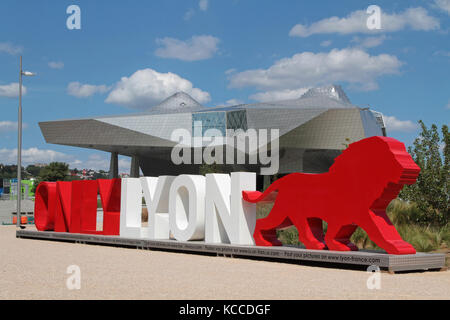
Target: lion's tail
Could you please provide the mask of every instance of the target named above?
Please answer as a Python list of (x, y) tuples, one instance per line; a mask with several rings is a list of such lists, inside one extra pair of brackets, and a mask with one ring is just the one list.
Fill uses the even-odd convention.
[(278, 180), (277, 180), (268, 187), (263, 193), (258, 191), (242, 191), (243, 199), (248, 202), (253, 203), (257, 203), (266, 200), (271, 200), (271, 194), (279, 189), (279, 185)]

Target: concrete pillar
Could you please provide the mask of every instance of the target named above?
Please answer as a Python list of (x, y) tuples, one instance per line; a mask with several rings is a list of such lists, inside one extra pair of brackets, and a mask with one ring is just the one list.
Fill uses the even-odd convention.
[(134, 155), (131, 160), (130, 177), (133, 178), (139, 178), (140, 173), (139, 160), (138, 156)]
[(112, 152), (111, 155), (110, 163), (109, 176), (110, 179), (118, 178), (119, 173), (118, 172), (118, 153), (114, 152)]
[(302, 149), (300, 151), (299, 149), (297, 154), (298, 164), (298, 168), (299, 172), (304, 172), (304, 155), (306, 150)]

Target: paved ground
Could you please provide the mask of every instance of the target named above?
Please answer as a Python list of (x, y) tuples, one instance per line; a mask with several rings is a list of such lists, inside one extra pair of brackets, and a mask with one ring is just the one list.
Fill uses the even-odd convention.
[[(16, 212), (17, 208), (17, 201), (15, 200), (0, 200), (0, 224), (1, 226), (3, 222), (6, 223), (12, 223), (12, 212)], [(25, 199), (21, 201), (21, 212), (24, 213), (30, 213), (34, 212), (34, 201)]]
[[(19, 239), (15, 239), (15, 227), (3, 226), (0, 230), (0, 299), (450, 299), (450, 271), (399, 274), (393, 275), (381, 273), (381, 290), (368, 290), (366, 284), (369, 274), (364, 271), (346, 270), (305, 266), (282, 263), (205, 256), (75, 244), (68, 243)], [(67, 290), (66, 282), (70, 275), (65, 272), (70, 265), (78, 265), (81, 271), (81, 290)]]

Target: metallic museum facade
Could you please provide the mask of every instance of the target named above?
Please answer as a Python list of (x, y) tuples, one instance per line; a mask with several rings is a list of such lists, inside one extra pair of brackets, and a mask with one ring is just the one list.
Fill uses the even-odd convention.
[[(176, 165), (171, 160), (172, 149), (180, 142), (173, 139), (172, 134), (176, 129), (185, 129), (193, 135), (197, 132), (195, 126), (201, 125), (202, 134), (209, 129), (217, 129), (224, 137), (230, 132), (245, 132), (249, 129), (279, 129), (279, 173), (301, 172), (316, 173), (327, 171), (335, 159), (349, 142), (354, 142), (367, 137), (386, 134), (382, 115), (368, 108), (353, 106), (340, 86), (333, 85), (325, 87), (311, 89), (297, 99), (291, 100), (209, 108), (203, 106), (183, 92), (176, 93), (158, 105), (141, 114), (137, 114), (44, 122), (38, 123), (47, 143), (100, 150), (111, 153), (110, 177), (118, 176), (118, 155), (132, 157), (130, 175), (134, 177), (139, 176), (139, 167), (145, 176), (177, 175), (184, 173), (198, 174), (201, 165), (195, 164)], [(253, 171), (259, 173), (260, 165), (250, 164), (236, 164), (223, 167), (225, 171)], [(267, 147), (270, 151), (271, 144), (269, 139)], [(240, 150), (233, 150), (236, 155)]]

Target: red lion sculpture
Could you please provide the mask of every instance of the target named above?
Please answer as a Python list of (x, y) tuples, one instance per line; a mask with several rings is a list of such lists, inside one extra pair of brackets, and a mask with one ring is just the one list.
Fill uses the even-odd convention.
[[(292, 173), (274, 182), (264, 193), (252, 191), (243, 191), (244, 201), (255, 203), (272, 199), (276, 196), (274, 205), (267, 218), (257, 219), (254, 235), (255, 245), (266, 246), (282, 245), (276, 236), (276, 230), (295, 225), (299, 233), (299, 239), (308, 249), (346, 251), (358, 249), (349, 239), (359, 225), (377, 245), (391, 254), (416, 254), (415, 249), (401, 238), (386, 214), (388, 204), (395, 199), (404, 185), (415, 183), (420, 170), (406, 150), (404, 144), (392, 138), (375, 136), (353, 143), (338, 157), (327, 173), (319, 174)], [(327, 235), (323, 234), (322, 220), (328, 223)]]

